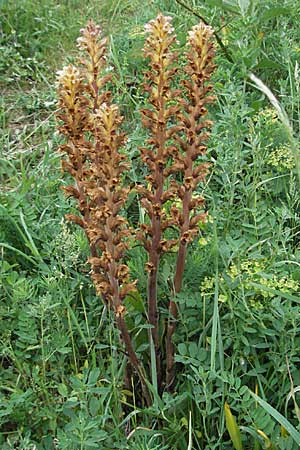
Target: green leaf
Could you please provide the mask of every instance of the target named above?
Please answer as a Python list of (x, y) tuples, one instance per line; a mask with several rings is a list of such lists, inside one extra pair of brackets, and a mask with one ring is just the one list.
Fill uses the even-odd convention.
[(216, 361), (215, 361), (217, 350), (217, 336), (218, 332), (219, 316), (218, 299), (219, 301), (219, 279), (218, 272), (217, 270), (215, 277), (215, 284), (214, 303), (213, 318), (212, 316), (213, 321), (212, 324), (211, 345), (211, 359), (210, 368), (211, 372), (215, 372), (215, 367)]
[(68, 395), (68, 390), (66, 385), (62, 383), (60, 384), (59, 384), (57, 389), (58, 389), (59, 394), (63, 397), (67, 397)]
[(270, 69), (268, 68), (275, 69), (282, 69), (282, 65), (270, 59), (271, 58), (263, 57), (255, 67), (257, 69)]
[(96, 369), (92, 369), (89, 374), (88, 383), (91, 387), (92, 386), (96, 385), (97, 382), (100, 374), (100, 369), (98, 368), (94, 368)]
[(207, 0), (206, 3), (208, 6), (212, 6), (221, 7), (222, 9), (223, 4), (222, 0)]
[(291, 14), (291, 12), (290, 8), (282, 7), (272, 7), (263, 13), (261, 17), (261, 20), (269, 20), (269, 19), (283, 15), (287, 15)]
[(290, 435), (296, 443), (296, 444), (300, 444), (300, 434), (294, 426), (280, 413), (268, 403), (262, 399), (257, 395), (254, 393), (249, 389), (249, 391), (252, 397), (259, 403), (261, 407), (279, 423)]
[(247, 13), (250, 5), (250, 0), (238, 0), (239, 7), (242, 15), (244, 18)]
[(197, 358), (198, 354), (198, 347), (196, 343), (194, 342), (193, 342), (189, 344), (189, 356), (191, 356), (193, 358)]
[(101, 403), (101, 401), (95, 397), (94, 396), (90, 398), (89, 405), (90, 414), (94, 417), (96, 416), (99, 410)]
[(239, 9), (236, 1), (234, 0), (206, 0), (206, 4), (209, 6), (221, 8), (226, 11), (237, 13), (239, 12)]
[(224, 409), (225, 413), (226, 427), (231, 438), (235, 450), (243, 450), (243, 447), (239, 428), (237, 425), (235, 418), (232, 414), (230, 408), (230, 407), (227, 402), (225, 402)]
[(11, 250), (17, 254), (21, 256), (25, 259), (29, 261), (33, 265), (38, 265), (38, 263), (31, 257), (25, 254), (25, 253), (18, 249), (4, 242), (0, 242), (0, 248), (2, 247)]
[(238, 5), (236, 0), (223, 0), (222, 3), (222, 5), (223, 9), (227, 10), (231, 12), (238, 13), (239, 11), (239, 5)]
[(151, 366), (151, 379), (153, 388), (155, 393), (158, 397), (158, 392), (157, 375), (156, 356), (154, 343), (153, 340), (151, 332), (149, 335), (150, 337), (150, 346)]
[(258, 283), (250, 282), (249, 281), (249, 285), (255, 288), (273, 294), (275, 297), (276, 295), (278, 296), (297, 303), (299, 304), (300, 302), (300, 298), (294, 295), (289, 294), (276, 289), (271, 288), (267, 286)]
[(185, 343), (182, 343), (178, 344), (178, 351), (180, 355), (185, 356), (186, 356), (188, 352), (187, 351), (187, 347)]
[(132, 310), (136, 312), (143, 313), (145, 312), (145, 305), (143, 300), (139, 292), (137, 291), (132, 291), (125, 297), (124, 302), (127, 310)]

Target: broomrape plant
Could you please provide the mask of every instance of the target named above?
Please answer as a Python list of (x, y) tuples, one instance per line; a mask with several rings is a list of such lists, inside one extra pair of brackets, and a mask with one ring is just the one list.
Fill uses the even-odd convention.
[[(146, 404), (152, 404), (152, 395), (149, 389), (147, 369), (138, 357), (125, 320), (126, 309), (124, 303), (125, 297), (134, 290), (136, 282), (131, 280), (125, 257), (134, 236), (141, 242), (148, 255), (146, 266), (148, 277), (147, 295), (149, 331), (149, 345), (154, 349), (151, 367), (155, 367), (156, 380), (151, 379), (161, 395), (164, 388), (171, 390), (174, 385), (175, 366), (173, 337), (178, 313), (175, 296), (181, 291), (187, 247), (197, 236), (200, 222), (205, 221), (204, 200), (198, 193), (199, 184), (205, 179), (209, 166), (203, 159), (212, 122), (206, 118), (208, 106), (214, 99), (210, 92), (213, 88), (209, 82), (213, 70), (214, 46), (212, 42), (213, 29), (201, 23), (197, 25), (189, 32), (184, 57), (185, 64), (183, 68), (178, 65), (178, 54), (175, 50), (176, 38), (170, 18), (159, 14), (156, 19), (149, 22), (145, 27), (147, 36), (143, 51), (149, 62), (149, 70), (144, 74), (148, 106), (141, 110), (141, 120), (149, 135), (144, 147), (140, 149), (141, 157), (148, 171), (144, 181), (136, 187), (141, 204), (146, 214), (146, 220), (135, 231), (131, 229), (123, 213), (130, 189), (124, 185), (124, 173), (130, 169), (123, 148), (127, 138), (121, 130), (122, 119), (118, 106), (113, 103), (108, 86), (111, 76), (107, 74), (107, 39), (101, 37), (101, 28), (90, 21), (82, 31), (77, 44), (82, 53), (78, 66), (69, 65), (59, 72), (57, 81), (60, 109), (58, 116), (60, 122), (59, 130), (65, 137), (65, 142), (59, 149), (68, 157), (62, 161), (62, 168), (71, 174), (75, 185), (64, 187), (66, 194), (76, 198), (80, 215), (68, 214), (67, 218), (83, 228), (89, 243), (90, 253), (91, 276), (98, 294), (113, 311), (129, 362), (139, 379)], [(173, 284), (173, 296), (169, 302), (169, 315), (165, 343), (165, 349), (161, 348), (159, 305), (157, 282), (161, 256), (171, 250), (177, 254)], [(177, 79), (181, 79), (180, 89), (176, 89)]]

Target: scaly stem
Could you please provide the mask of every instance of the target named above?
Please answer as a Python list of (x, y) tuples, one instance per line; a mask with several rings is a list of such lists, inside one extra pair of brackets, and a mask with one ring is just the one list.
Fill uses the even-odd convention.
[[(172, 339), (176, 329), (176, 323), (178, 315), (178, 308), (176, 302), (172, 298), (169, 303), (169, 314), (167, 331), (166, 342), (166, 386), (170, 391), (174, 383), (175, 375), (175, 362), (174, 357), (175, 351), (175, 347), (172, 341)], [(174, 279), (174, 295), (175, 297), (181, 290), (184, 270), (185, 266), (187, 246), (186, 244), (180, 243), (178, 253), (177, 255), (176, 268)]]
[(125, 346), (127, 354), (131, 364), (135, 369), (139, 377), (141, 384), (143, 393), (147, 406), (151, 406), (152, 401), (146, 382), (146, 378), (139, 361), (134, 350), (132, 346), (131, 339), (124, 319), (121, 315), (117, 316), (116, 320), (119, 331), (120, 329), (121, 336)]
[[(161, 216), (158, 214), (153, 214), (151, 218), (152, 226), (152, 241), (149, 253), (149, 259), (152, 269), (149, 273), (148, 280), (148, 314), (149, 322), (152, 326), (151, 333), (155, 351), (156, 368), (158, 391), (161, 391), (161, 358), (159, 346), (159, 315), (157, 303), (157, 280), (160, 258), (160, 244), (162, 237)], [(154, 184), (156, 187), (154, 195), (154, 201), (161, 211), (163, 206), (162, 201), (162, 197), (164, 189), (164, 179), (161, 167), (157, 163), (155, 167)], [(165, 135), (166, 131), (165, 126), (158, 124), (157, 142), (158, 140), (157, 159), (158, 161), (162, 161), (164, 157), (164, 152), (166, 137)], [(158, 89), (158, 99), (159, 105), (158, 114), (159, 120), (163, 121), (163, 119), (165, 112), (165, 102), (163, 96), (163, 91), (164, 85), (162, 72), (160, 74)], [(162, 67), (162, 61), (160, 63)]]

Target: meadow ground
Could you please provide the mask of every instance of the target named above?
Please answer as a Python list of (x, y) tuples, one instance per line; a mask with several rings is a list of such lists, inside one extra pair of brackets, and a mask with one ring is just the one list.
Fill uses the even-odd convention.
[[(299, 66), (300, 48), (300, 3), (290, 0), (208, 0), (174, 1), (66, 0), (62, 2), (51, 0), (0, 0), (0, 118), (2, 131), (0, 138), (0, 443), (1, 449), (40, 450), (115, 449), (154, 450), (275, 449), (292, 450), (300, 447), (299, 374), (300, 323), (299, 170), (300, 80)], [(124, 127), (129, 138), (125, 149), (132, 165), (127, 184), (133, 187), (143, 175), (138, 148), (144, 145), (146, 133), (140, 122), (140, 109), (145, 103), (142, 81), (147, 64), (141, 52), (145, 37), (143, 25), (160, 12), (172, 17), (180, 45), (184, 44), (188, 30), (203, 17), (218, 34), (216, 68), (213, 78), (215, 103), (209, 110), (214, 123), (206, 156), (212, 164), (203, 190), (209, 217), (189, 251), (182, 293), (177, 297), (180, 313), (174, 340), (176, 347), (176, 383), (174, 392), (156, 396), (153, 405), (147, 408), (140, 402), (139, 386), (125, 391), (123, 382), (126, 359), (112, 315), (97, 296), (88, 274), (88, 246), (81, 230), (64, 219), (65, 214), (75, 211), (75, 204), (65, 197), (60, 187), (68, 182), (60, 167), (61, 155), (56, 151), (62, 140), (56, 129), (57, 95), (55, 85), (56, 71), (77, 58), (76, 38), (90, 17), (100, 24), (109, 40), (109, 62), (114, 78), (113, 96), (125, 117)], [(146, 291), (145, 254), (136, 246), (128, 257), (134, 278), (138, 279), (138, 292), (131, 303), (131, 317), (128, 324), (138, 355), (148, 354), (147, 333), (143, 326)], [(167, 302), (174, 265), (171, 254), (161, 261), (159, 288), (162, 337), (167, 316)], [(133, 195), (126, 214), (135, 225), (141, 215), (138, 199)], [(273, 103), (267, 87), (274, 93), (280, 103)]]

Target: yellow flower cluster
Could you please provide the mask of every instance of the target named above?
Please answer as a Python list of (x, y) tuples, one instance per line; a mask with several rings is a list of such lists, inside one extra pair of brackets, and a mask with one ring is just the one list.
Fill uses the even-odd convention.
[(253, 122), (263, 121), (264, 122), (267, 124), (273, 124), (278, 122), (279, 120), (278, 115), (276, 110), (272, 108), (265, 108), (257, 113), (253, 118)]
[(295, 161), (290, 149), (289, 146), (285, 145), (281, 145), (281, 146), (277, 148), (269, 155), (268, 164), (272, 166), (277, 168), (280, 171), (284, 171), (285, 169), (290, 170), (294, 168), (295, 166)]
[[(287, 275), (281, 276), (270, 273), (266, 260), (257, 261), (253, 260), (245, 260), (238, 265), (232, 264), (227, 273), (232, 282), (239, 278), (240, 283), (233, 289), (236, 290), (242, 289), (244, 294), (249, 298), (249, 305), (257, 309), (263, 308), (269, 303), (265, 300), (270, 300), (277, 296), (275, 291), (292, 294), (300, 291), (300, 283)], [(214, 294), (215, 288), (215, 277), (205, 277), (200, 287), (201, 296), (208, 299)], [(218, 280), (220, 290), (219, 301), (223, 303), (228, 302), (228, 294), (226, 293), (229, 289), (224, 277), (220, 275)], [(248, 297), (246, 293), (251, 291), (252, 295)]]

